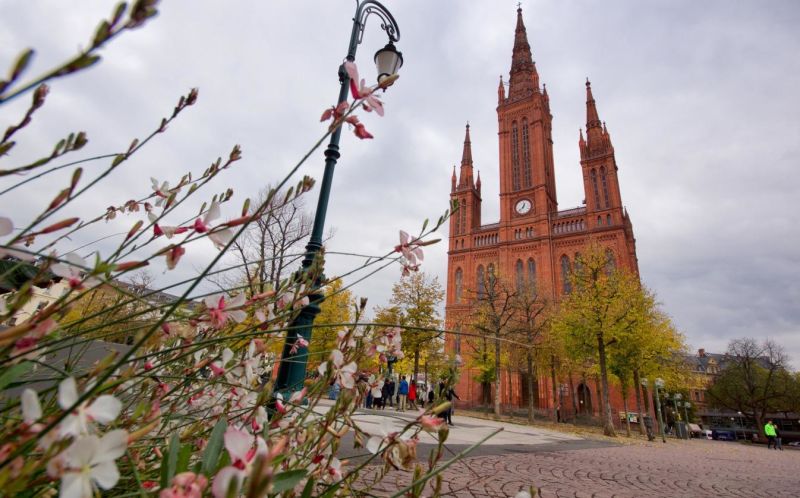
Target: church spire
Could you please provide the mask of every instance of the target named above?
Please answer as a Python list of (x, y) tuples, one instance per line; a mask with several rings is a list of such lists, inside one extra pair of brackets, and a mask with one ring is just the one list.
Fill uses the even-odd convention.
[(473, 178), (473, 162), (472, 158), (470, 134), (469, 130), (470, 128), (469, 123), (467, 123), (463, 148), (459, 182), (459, 187), (465, 187), (472, 188), (474, 187)]
[(528, 42), (526, 30), (522, 16), (522, 9), (518, 6), (517, 13), (517, 22), (515, 32), (515, 36), (509, 82), (509, 99), (539, 91), (539, 77), (534, 63), (532, 57), (530, 46)]
[(453, 170), (451, 180), (451, 192), (455, 192), (457, 183), (456, 168), (454, 164), (453, 166)]
[(500, 79), (498, 89), (498, 104), (502, 104), (504, 102), (505, 98), (505, 89), (502, 75), (500, 75)]
[(587, 110), (587, 123), (586, 121), (587, 132), (592, 128), (600, 128), (601, 124), (596, 107), (596, 104), (592, 92), (591, 87), (591, 83), (587, 77), (586, 84), (586, 88), (587, 98), (586, 102)]

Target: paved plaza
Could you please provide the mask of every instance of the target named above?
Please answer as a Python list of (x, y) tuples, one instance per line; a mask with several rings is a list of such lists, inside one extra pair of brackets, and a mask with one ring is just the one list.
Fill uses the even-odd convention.
[[(454, 455), (501, 426), (505, 429), (462, 461), (454, 464), (444, 472), (443, 495), (457, 497), (494, 497), (513, 496), (520, 490), (538, 486), (543, 497), (749, 497), (800, 497), (800, 451), (788, 448), (784, 452), (767, 450), (765, 446), (705, 440), (655, 442), (631, 441), (621, 436), (618, 443), (602, 438), (587, 439), (571, 434), (538, 428), (460, 416), (456, 416), (450, 434), (448, 447)], [(410, 473), (392, 471), (374, 491), (377, 496), (390, 496), (410, 482)], [(372, 427), (377, 431), (383, 417), (411, 420), (413, 413), (398, 414), (388, 409), (384, 412), (361, 411), (356, 418), (365, 428)], [(419, 461), (424, 462), (434, 441), (432, 436), (425, 435), (418, 450)]]

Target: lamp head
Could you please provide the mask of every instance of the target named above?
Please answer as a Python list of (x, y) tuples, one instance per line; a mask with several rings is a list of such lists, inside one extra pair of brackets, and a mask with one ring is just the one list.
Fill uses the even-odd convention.
[(378, 82), (379, 84), (386, 78), (397, 73), (397, 72), (403, 64), (403, 60), (402, 53), (396, 50), (394, 44), (390, 41), (386, 46), (376, 52), (374, 58), (378, 74)]
[(655, 381), (655, 386), (658, 388), (663, 388), (665, 384), (663, 379), (659, 378), (656, 378)]
[(646, 378), (642, 378), (641, 381), (640, 380), (642, 386), (647, 387), (648, 385), (648, 379)]

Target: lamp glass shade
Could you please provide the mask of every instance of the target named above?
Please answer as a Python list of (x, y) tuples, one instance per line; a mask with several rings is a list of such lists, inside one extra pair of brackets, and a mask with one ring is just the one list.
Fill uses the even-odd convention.
[(394, 74), (399, 70), (403, 63), (402, 53), (396, 50), (395, 46), (390, 42), (384, 47), (376, 52), (374, 58), (378, 74), (378, 82), (380, 83), (382, 79)]
[(646, 378), (642, 378), (641, 381), (640, 380), (642, 386), (647, 387), (648, 385), (648, 379)]
[(681, 400), (682, 399), (682, 395), (681, 393), (677, 393), (676, 392), (675, 397), (677, 400)]
[(664, 382), (663, 379), (659, 378), (658, 377), (655, 381), (655, 383), (656, 387), (661, 388), (665, 387), (664, 386)]

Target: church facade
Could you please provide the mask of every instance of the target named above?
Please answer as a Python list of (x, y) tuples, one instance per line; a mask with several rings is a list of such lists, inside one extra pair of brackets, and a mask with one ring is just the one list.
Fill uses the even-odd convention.
[[(541, 85), (528, 41), (521, 9), (518, 9), (508, 89), (501, 78), (497, 91), (497, 106), (499, 149), (499, 222), (482, 223), (481, 175), (474, 176), (470, 131), (467, 124), (459, 172), (453, 171), (450, 198), (456, 209), (450, 219), (446, 303), (446, 326), (452, 330), (467, 330), (481, 282), (490, 274), (500, 275), (511, 281), (535, 285), (538, 293), (550, 302), (558, 302), (563, 294), (569, 291), (569, 276), (578, 254), (592, 244), (604, 247), (616, 266), (638, 274), (635, 240), (631, 221), (623, 205), (618, 180), (618, 170), (610, 134), (598, 114), (590, 83), (586, 81), (586, 112), (585, 135), (581, 129), (579, 143), (585, 202), (579, 207), (560, 210), (557, 198), (550, 107), (546, 88)], [(569, 383), (577, 392), (560, 394), (565, 400), (554, 400), (548, 375), (541, 375), (538, 381), (538, 407), (545, 409), (561, 402), (565, 409), (580, 397), (581, 406), (591, 414), (599, 408), (594, 382), (579, 379)], [(468, 338), (450, 334), (446, 340), (447, 353), (461, 355), (465, 361), (456, 390), (466, 406), (487, 402), (476, 378), (477, 372), (470, 367), (470, 355), (475, 353), (464, 345)], [(508, 407), (525, 406), (527, 393), (520, 373), (511, 369), (503, 372), (502, 404)], [(561, 380), (560, 391), (565, 390), (566, 380)]]

